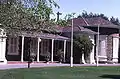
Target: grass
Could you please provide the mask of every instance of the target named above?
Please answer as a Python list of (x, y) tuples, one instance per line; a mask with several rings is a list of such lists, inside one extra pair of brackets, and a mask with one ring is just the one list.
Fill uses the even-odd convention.
[(120, 79), (120, 67), (72, 67), (74, 68), (66, 67), (47, 67), (49, 68), (45, 67), (47, 68), (38, 68), (22, 69), (18, 69), (2, 70), (0, 72), (0, 79)]

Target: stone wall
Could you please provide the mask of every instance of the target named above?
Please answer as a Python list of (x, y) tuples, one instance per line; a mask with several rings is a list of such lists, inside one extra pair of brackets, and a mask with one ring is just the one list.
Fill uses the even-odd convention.
[(112, 40), (113, 37), (109, 35), (107, 38), (107, 59), (108, 63), (111, 62), (112, 62), (113, 54), (113, 38)]

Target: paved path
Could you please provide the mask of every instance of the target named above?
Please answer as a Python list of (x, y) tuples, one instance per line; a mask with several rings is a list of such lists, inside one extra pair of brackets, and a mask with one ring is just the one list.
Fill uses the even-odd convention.
[[(9, 69), (22, 68), (27, 68), (28, 66), (28, 64), (26, 63), (21, 64), (23, 63), (19, 64), (10, 64), (4, 65), (0, 65), (0, 70)], [(70, 64), (66, 64), (54, 63), (47, 64), (45, 63), (33, 63), (35, 64), (31, 64), (32, 69), (34, 67), (49, 67), (62, 66), (70, 66)], [(96, 66), (96, 64), (74, 64), (74, 66)], [(120, 64), (99, 64), (99, 66), (120, 66)]]

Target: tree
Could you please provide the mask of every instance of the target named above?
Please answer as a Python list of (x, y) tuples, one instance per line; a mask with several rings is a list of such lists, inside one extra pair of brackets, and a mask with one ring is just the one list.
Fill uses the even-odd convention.
[(120, 25), (119, 19), (118, 18), (114, 18), (113, 15), (110, 19), (111, 22), (116, 25)]
[[(92, 50), (93, 45), (92, 42), (88, 36), (89, 35), (76, 35), (78, 36), (74, 36), (74, 46), (76, 49), (77, 50), (78, 50), (81, 55), (84, 54), (86, 60), (88, 60), (90, 53)], [(77, 53), (78, 53), (78, 52), (77, 51)]]
[(56, 21), (57, 25), (59, 25), (63, 27), (66, 26), (68, 26), (68, 24), (67, 20), (61, 19), (60, 18), (57, 22)]
[(82, 18), (81, 17), (85, 18), (89, 18), (100, 17), (104, 19), (109, 21), (108, 17), (103, 14), (98, 14), (90, 12), (91, 13), (87, 13), (87, 11), (83, 11), (85, 12), (81, 12), (83, 13), (79, 15), (78, 18)]
[(117, 17), (116, 19), (116, 24), (119, 25), (120, 25), (119, 19)]
[(57, 25), (64, 26), (62, 27), (67, 26), (71, 26), (71, 23), (69, 22), (72, 18), (73, 20), (73, 18), (75, 14), (76, 13), (73, 13), (65, 15), (65, 17), (64, 18), (57, 21)]
[(7, 29), (7, 31), (11, 32), (11, 30), (18, 31), (25, 31), (23, 30), (28, 31), (35, 30), (39, 31), (48, 30), (46, 31), (50, 30), (54, 30), (55, 29), (51, 26), (54, 26), (54, 22), (49, 19), (50, 14), (52, 14), (52, 8), (53, 4), (54, 6), (59, 8), (59, 6), (53, 1), (55, 0), (2, 0), (0, 5), (0, 23), (3, 27), (1, 28)]

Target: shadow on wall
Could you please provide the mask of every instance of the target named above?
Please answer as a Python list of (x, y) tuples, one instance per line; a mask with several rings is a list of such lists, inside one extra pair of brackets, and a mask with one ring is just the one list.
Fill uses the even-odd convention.
[(116, 79), (120, 79), (120, 75), (103, 75), (99, 77), (105, 78)]

